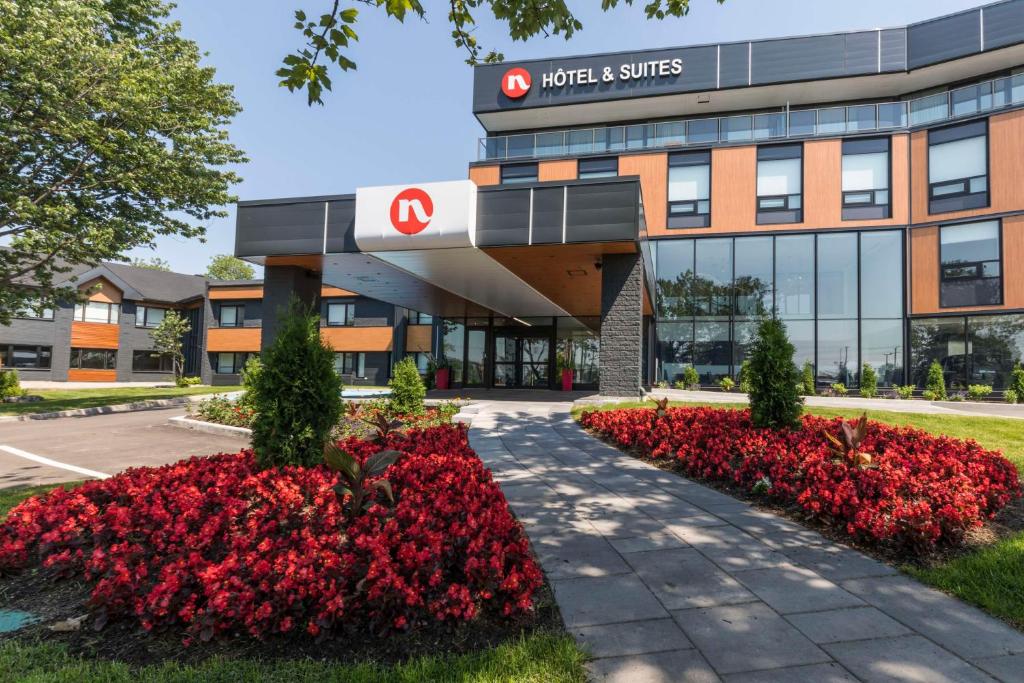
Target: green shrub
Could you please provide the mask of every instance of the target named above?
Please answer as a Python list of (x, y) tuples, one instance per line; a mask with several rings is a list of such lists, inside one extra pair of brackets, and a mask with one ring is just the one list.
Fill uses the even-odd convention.
[(669, 388), (669, 383), (665, 380), (661, 380), (657, 382), (655, 386), (660, 389), (665, 389)]
[(993, 392), (993, 388), (989, 385), (977, 384), (968, 385), (967, 393), (970, 400), (981, 400), (987, 397)]
[(748, 358), (742, 362), (738, 375), (738, 384), (740, 392), (749, 394), (750, 390), (750, 362)]
[(894, 390), (898, 398), (906, 400), (912, 398), (916, 386), (912, 384), (908, 385), (900, 385), (894, 386)]
[(20, 384), (19, 377), (16, 370), (10, 369), (8, 370), (0, 370), (0, 400), (22, 396), (25, 392), (21, 389)]
[(778, 319), (766, 319), (760, 323), (757, 337), (750, 352), (750, 390), (749, 394), (752, 420), (755, 426), (779, 428), (797, 426), (804, 406), (797, 389), (800, 377), (793, 360), (795, 348), (787, 338), (784, 324)]
[(176, 379), (176, 386), (183, 388), (186, 387), (199, 385), (202, 383), (202, 379), (197, 376), (183, 376)]
[(1015, 404), (1021, 401), (1021, 395), (1017, 393), (1014, 389), (1005, 389), (1003, 396), (1005, 402), (1011, 404)]
[(324, 446), (339, 419), (341, 411), (341, 381), (334, 368), (334, 352), (320, 340), (318, 315), (294, 300), (281, 318), (278, 333), (272, 345), (263, 353), (261, 369), (250, 380), (248, 404), (254, 409), (252, 444), (260, 467), (292, 465), (310, 466), (322, 462)]
[(873, 367), (868, 363), (864, 363), (862, 369), (860, 388), (860, 395), (864, 398), (875, 398), (878, 394), (878, 390), (877, 386), (878, 380), (877, 374)]
[(690, 364), (683, 369), (682, 378), (682, 382), (685, 388), (691, 390), (698, 390), (700, 387), (700, 379), (699, 374), (695, 368)]
[(251, 427), (253, 419), (253, 413), (251, 409), (240, 401), (233, 401), (225, 396), (216, 395), (195, 403), (191, 403), (186, 406), (186, 411), (190, 417), (213, 423), (238, 427)]
[(735, 387), (735, 383), (733, 379), (729, 377), (724, 377), (718, 383), (721, 389), (727, 392), (731, 392)]
[(830, 385), (830, 388), (833, 394), (837, 396), (844, 397), (848, 395), (849, 391), (844, 383), (835, 383)]
[(801, 377), (801, 393), (807, 396), (814, 396), (816, 393), (816, 384), (813, 364), (808, 360), (803, 366)]
[(925, 397), (929, 400), (945, 400), (947, 397), (947, 393), (943, 370), (941, 365), (936, 361), (932, 361), (928, 371), (925, 389), (929, 392), (931, 397), (926, 392)]
[(395, 364), (392, 378), (388, 381), (391, 392), (388, 403), (389, 412), (394, 415), (418, 415), (423, 413), (426, 388), (413, 358), (407, 356)]
[(1018, 402), (1024, 401), (1024, 366), (1018, 363), (1014, 368), (1011, 375), (1011, 380), (1008, 389), (1014, 391), (1018, 398)]

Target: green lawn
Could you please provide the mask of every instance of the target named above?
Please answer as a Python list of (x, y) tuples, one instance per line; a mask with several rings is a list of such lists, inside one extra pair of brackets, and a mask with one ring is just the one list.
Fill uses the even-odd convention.
[(232, 392), (241, 390), (240, 386), (194, 386), (181, 388), (175, 387), (159, 388), (151, 387), (101, 388), (67, 390), (63, 389), (29, 390), (29, 394), (44, 396), (44, 401), (28, 403), (0, 403), (0, 415), (12, 415), (51, 412), (73, 409), (121, 404), (140, 401), (173, 398), (182, 396)]
[(461, 683), (585, 683), (584, 656), (568, 635), (533, 634), (488, 650), (468, 655), (423, 657), (394, 667), (374, 664), (344, 665), (310, 661), (264, 662), (249, 660), (216, 659), (194, 666), (165, 663), (134, 669), (123, 664), (71, 656), (62, 647), (50, 644), (30, 645), (10, 641), (0, 644), (0, 676), (4, 680), (30, 680), (36, 682), (102, 681), (106, 683), (170, 683), (207, 682), (240, 683), (276, 681), (320, 683), (332, 682), (359, 683), (414, 683), (422, 681)]
[[(920, 580), (972, 603), (1024, 630), (1024, 531), (950, 560), (927, 567), (906, 566), (902, 568)], [(1024, 421), (997, 417), (903, 413), (887, 411), (808, 407), (806, 412), (827, 417), (854, 418), (867, 411), (869, 419), (896, 425), (916, 427), (932, 433), (964, 439), (973, 439), (986, 448), (1000, 450), (1024, 475)], [(649, 401), (605, 405), (595, 407), (601, 410), (636, 407), (653, 407), (653, 403)], [(672, 403), (671, 405), (711, 405), (717, 407), (746, 407), (741, 404)], [(574, 416), (580, 414), (582, 409), (573, 409)]]

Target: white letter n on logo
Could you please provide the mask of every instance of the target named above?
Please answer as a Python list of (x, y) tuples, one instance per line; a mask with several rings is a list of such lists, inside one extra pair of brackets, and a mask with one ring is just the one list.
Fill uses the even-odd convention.
[(525, 79), (522, 74), (509, 74), (507, 77), (507, 84), (506, 89), (511, 92), (525, 92), (529, 87)]
[(400, 199), (398, 203), (399, 222), (404, 223), (409, 222), (410, 209), (419, 223), (425, 223), (429, 222), (430, 218), (419, 199)]

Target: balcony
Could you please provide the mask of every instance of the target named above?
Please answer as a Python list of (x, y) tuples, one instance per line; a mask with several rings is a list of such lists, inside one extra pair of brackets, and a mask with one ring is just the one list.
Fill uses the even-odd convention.
[(478, 161), (493, 161), (532, 159), (685, 147), (703, 147), (733, 143), (777, 141), (901, 130), (947, 121), (1024, 104), (1024, 73), (906, 101), (784, 111), (711, 118), (488, 137), (479, 139)]

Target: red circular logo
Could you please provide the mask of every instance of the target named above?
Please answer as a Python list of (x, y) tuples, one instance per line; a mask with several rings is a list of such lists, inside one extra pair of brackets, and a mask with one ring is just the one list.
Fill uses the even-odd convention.
[(528, 71), (520, 67), (516, 67), (506, 71), (502, 78), (501, 85), (502, 92), (508, 97), (512, 99), (517, 99), (522, 97), (527, 94), (531, 86), (531, 77)]
[(431, 220), (434, 209), (432, 200), (426, 192), (416, 187), (403, 190), (395, 196), (390, 207), (390, 220), (395, 229), (406, 235), (414, 235), (425, 229)]

